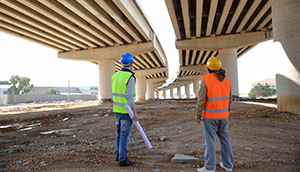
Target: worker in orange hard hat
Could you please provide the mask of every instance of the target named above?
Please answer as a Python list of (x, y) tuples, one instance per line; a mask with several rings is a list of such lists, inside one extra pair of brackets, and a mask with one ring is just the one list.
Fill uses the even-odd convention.
[(216, 169), (216, 160), (215, 137), (216, 133), (220, 141), (222, 162), (220, 162), (220, 166), (227, 171), (232, 171), (233, 165), (233, 155), (230, 141), (228, 133), (228, 125), (229, 107), (232, 101), (231, 84), (230, 80), (226, 77), (224, 68), (222, 70), (222, 64), (218, 57), (211, 57), (207, 62), (206, 66), (210, 74), (203, 76), (200, 82), (200, 88), (198, 93), (198, 97), (196, 110), (195, 119), (200, 123), (202, 116), (204, 125), (203, 144), (205, 151), (204, 160), (205, 158), (205, 164), (203, 168), (198, 168), (197, 171), (202, 172), (214, 172)]

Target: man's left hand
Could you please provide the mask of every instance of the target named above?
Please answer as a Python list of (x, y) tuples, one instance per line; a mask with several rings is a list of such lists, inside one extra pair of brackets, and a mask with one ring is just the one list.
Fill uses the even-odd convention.
[(200, 125), (201, 119), (201, 117), (197, 118), (195, 115), (195, 119)]

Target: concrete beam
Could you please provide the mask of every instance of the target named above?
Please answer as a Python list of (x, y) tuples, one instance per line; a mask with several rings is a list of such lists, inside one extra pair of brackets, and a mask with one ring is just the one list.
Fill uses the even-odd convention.
[(206, 66), (207, 65), (197, 64), (199, 65), (185, 66), (180, 67), (180, 70), (183, 71), (197, 71), (202, 72), (207, 71)]
[(162, 72), (166, 71), (169, 69), (166, 67), (163, 68), (148, 69), (141, 70), (135, 71), (133, 72), (135, 72), (135, 76), (146, 76)]
[(267, 31), (244, 33), (232, 35), (219, 36), (202, 38), (186, 40), (178, 41), (177, 40), (175, 44), (177, 49), (199, 50), (213, 51), (217, 51), (220, 49), (231, 48), (235, 48), (253, 45), (254, 44), (272, 39), (273, 37), (273, 32), (268, 30)]
[(116, 5), (125, 15), (128, 19), (137, 29), (143, 36), (147, 41), (148, 41), (152, 40), (152, 33), (153, 33), (151, 28), (146, 20), (132, 0), (113, 0), (113, 1)]
[(146, 79), (146, 83), (155, 83), (167, 80), (169, 78), (166, 77), (162, 77), (164, 78), (158, 78), (150, 79)]
[(207, 75), (207, 71), (205, 74), (201, 75), (185, 76), (177, 77), (177, 79), (179, 79), (192, 80), (201, 79), (206, 73)]
[(62, 58), (68, 60), (76, 60), (89, 61), (110, 60), (120, 60), (120, 58), (125, 52), (129, 52), (134, 56), (149, 52), (155, 50), (154, 47), (154, 42), (149, 42), (145, 43), (135, 44), (129, 45), (125, 45), (117, 47), (113, 47), (103, 48), (93, 49), (78, 51), (67, 52), (59, 53), (57, 57)]

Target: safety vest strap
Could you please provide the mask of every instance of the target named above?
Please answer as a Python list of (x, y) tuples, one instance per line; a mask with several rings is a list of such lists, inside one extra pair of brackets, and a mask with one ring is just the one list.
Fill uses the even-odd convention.
[[(126, 95), (117, 93), (113, 93), (112, 95), (114, 96), (121, 97), (126, 97)], [(135, 97), (136, 95), (137, 94), (132, 95)]]
[(222, 109), (214, 109), (204, 108), (204, 111), (208, 112), (215, 113), (228, 112), (228, 108)]
[(226, 97), (217, 97), (207, 98), (207, 101), (212, 101), (225, 100), (229, 100), (229, 96), (224, 96)]

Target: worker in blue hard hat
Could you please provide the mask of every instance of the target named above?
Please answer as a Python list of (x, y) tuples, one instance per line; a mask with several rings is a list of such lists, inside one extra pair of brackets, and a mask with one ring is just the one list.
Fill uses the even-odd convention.
[[(134, 60), (132, 54), (128, 53), (123, 54), (121, 58), (121, 62), (123, 66), (121, 70), (115, 73), (112, 77), (112, 89), (113, 111), (116, 116), (116, 124), (117, 132), (115, 142), (115, 150), (117, 154), (116, 161), (119, 161), (119, 166), (121, 167), (134, 165), (135, 163), (134, 161), (130, 161), (127, 156), (128, 146), (128, 141), (131, 133), (132, 125), (133, 121), (137, 122), (137, 114), (135, 106), (136, 84), (136, 79), (132, 70)], [(127, 111), (124, 106), (127, 104), (131, 107), (134, 114), (134, 117), (131, 119)]]

